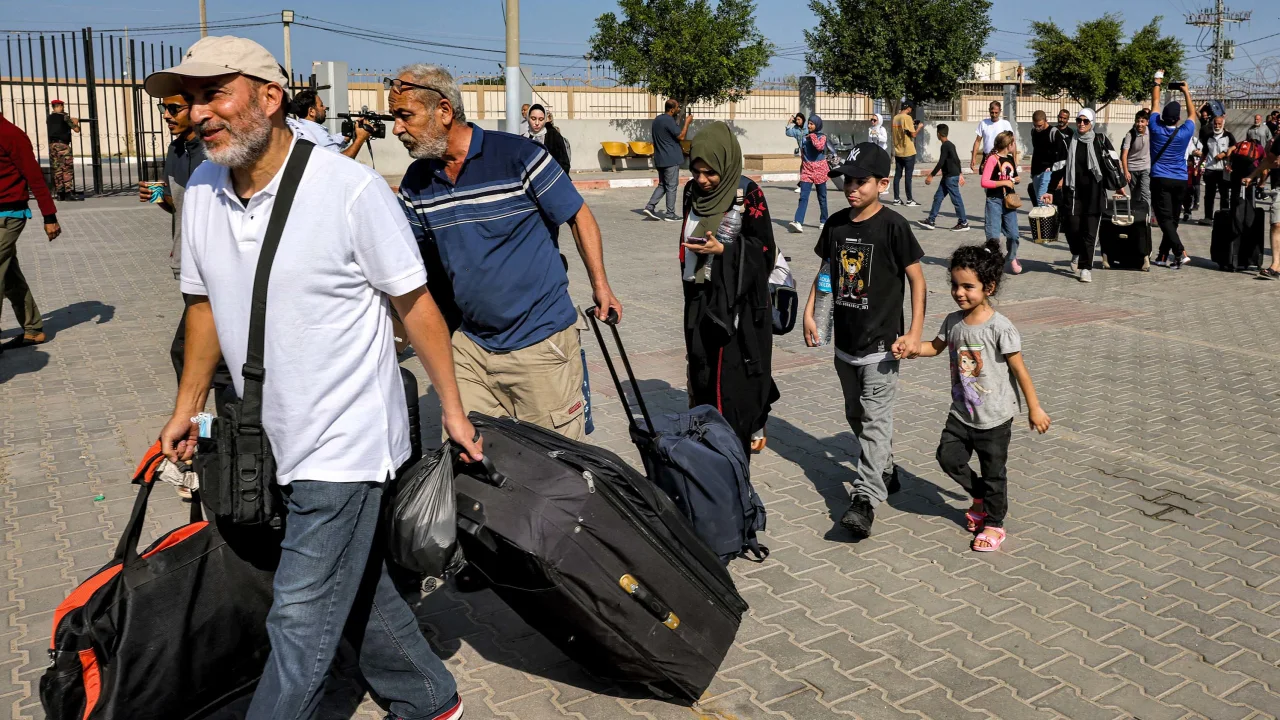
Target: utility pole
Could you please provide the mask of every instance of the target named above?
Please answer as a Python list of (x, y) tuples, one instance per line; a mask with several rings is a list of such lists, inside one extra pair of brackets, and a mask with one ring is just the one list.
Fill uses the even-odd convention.
[(208, 36), (207, 27), (206, 0), (199, 0), (199, 11), (201, 36), (202, 38)]
[(1215, 8), (1186, 15), (1186, 23), (1191, 26), (1212, 28), (1213, 42), (1209, 50), (1210, 56), (1208, 70), (1211, 99), (1223, 100), (1225, 92), (1225, 62), (1234, 58), (1235, 42), (1225, 37), (1225, 28), (1226, 24), (1247, 22), (1251, 19), (1251, 11), (1235, 12), (1227, 10), (1223, 0), (1216, 0)]
[(521, 116), (521, 73), (519, 65), (519, 0), (506, 0), (506, 52), (505, 85), (506, 131), (515, 135), (520, 132)]
[(291, 84), (293, 79), (291, 60), (291, 39), (290, 32), (291, 24), (294, 20), (294, 11), (290, 10), (283, 10), (281, 15), (283, 27), (284, 66), (288, 80)]

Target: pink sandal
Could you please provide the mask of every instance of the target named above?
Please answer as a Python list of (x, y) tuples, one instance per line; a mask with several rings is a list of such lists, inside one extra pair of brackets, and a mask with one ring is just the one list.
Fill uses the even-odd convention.
[(985, 520), (987, 516), (985, 512), (972, 507), (965, 513), (966, 523), (966, 529), (971, 533), (976, 533), (981, 531), (985, 524)]
[(978, 552), (991, 552), (997, 550), (1006, 538), (1006, 533), (1003, 528), (995, 527), (985, 527), (974, 539), (971, 544), (971, 549)]

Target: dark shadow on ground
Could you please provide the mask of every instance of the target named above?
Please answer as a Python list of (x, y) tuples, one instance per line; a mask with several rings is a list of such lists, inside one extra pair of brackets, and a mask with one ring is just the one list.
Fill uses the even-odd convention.
[(47, 353), (33, 346), (28, 346), (19, 348), (7, 350), (0, 354), (0, 385), (21, 374), (37, 372), (44, 368), (49, 362), (50, 358)]
[[(60, 309), (42, 314), (43, 330), (51, 339), (62, 331), (97, 318), (96, 324), (103, 324), (111, 321), (114, 317), (115, 307), (95, 300), (77, 302)], [(22, 334), (21, 327), (11, 329), (2, 334), (5, 338)]]

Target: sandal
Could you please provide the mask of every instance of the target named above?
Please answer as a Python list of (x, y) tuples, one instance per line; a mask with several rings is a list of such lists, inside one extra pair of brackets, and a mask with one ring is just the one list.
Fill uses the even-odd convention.
[(998, 549), (1006, 537), (1006, 533), (1003, 528), (997, 527), (986, 527), (975, 537), (971, 544), (971, 549), (978, 552), (991, 552)]
[(971, 507), (965, 514), (966, 522), (966, 529), (971, 533), (975, 533), (979, 532), (983, 529), (987, 515), (984, 511), (975, 509), (980, 505), (975, 500), (975, 507)]

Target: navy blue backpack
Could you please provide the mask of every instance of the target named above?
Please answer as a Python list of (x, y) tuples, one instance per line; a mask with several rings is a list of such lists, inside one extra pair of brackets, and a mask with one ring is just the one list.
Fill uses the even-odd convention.
[(627, 412), (632, 440), (639, 450), (648, 478), (668, 495), (691, 522), (696, 533), (725, 564), (739, 556), (762, 562), (769, 554), (768, 548), (759, 544), (756, 534), (765, 531), (766, 513), (764, 505), (750, 483), (748, 458), (741, 441), (727, 421), (714, 407), (703, 405), (682, 413), (671, 413), (652, 418), (644, 402), (612, 316), (607, 320), (643, 419), (643, 425), (635, 417), (594, 313), (589, 309), (585, 314), (589, 318), (618, 393)]

